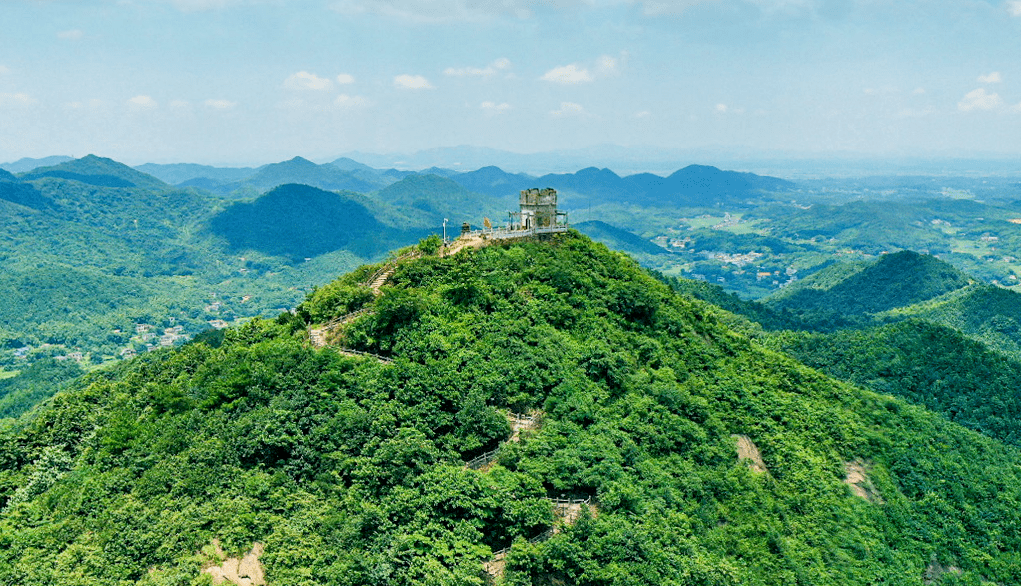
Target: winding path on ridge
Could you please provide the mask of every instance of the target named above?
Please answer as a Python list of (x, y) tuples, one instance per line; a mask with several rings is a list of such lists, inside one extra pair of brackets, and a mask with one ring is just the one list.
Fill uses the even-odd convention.
[[(530, 544), (545, 541), (562, 530), (563, 525), (573, 525), (581, 515), (584, 508), (588, 508), (593, 514), (598, 514), (598, 510), (590, 497), (585, 499), (557, 498), (545, 497), (553, 507), (554, 523), (549, 529), (527, 540)], [(506, 415), (512, 431), (511, 436), (496, 448), (465, 463), (465, 468), (472, 469), (485, 474), (496, 459), (501, 448), (507, 444), (521, 441), (521, 432), (536, 430), (541, 426), (542, 411), (533, 411), (526, 415), (511, 413)], [(499, 578), (503, 573), (506, 564), (505, 559), (511, 547), (509, 546), (493, 553), (492, 557), (482, 564), (491, 581)]]
[[(314, 347), (321, 348), (330, 346), (328, 338), (331, 333), (360, 317), (374, 313), (374, 308), (367, 306), (348, 314), (336, 318), (318, 327), (310, 327), (308, 331), (309, 341)], [(369, 287), (374, 296), (378, 297), (381, 293), (381, 288), (397, 270), (400, 262), (421, 256), (421, 252), (416, 250), (400, 256), (389, 261), (367, 279), (364, 284)], [(371, 357), (387, 363), (392, 360), (373, 354), (353, 350), (342, 347), (336, 347), (337, 352), (346, 355)]]

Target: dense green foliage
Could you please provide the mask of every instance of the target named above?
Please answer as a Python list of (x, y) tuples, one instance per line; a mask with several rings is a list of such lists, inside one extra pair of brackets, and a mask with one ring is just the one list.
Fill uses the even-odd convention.
[(771, 337), (777, 348), (834, 377), (897, 396), (945, 415), (948, 419), (1014, 445), (1021, 446), (1021, 365), (950, 328), (916, 320), (856, 331), (845, 331), (828, 334), (816, 334), (787, 332)]
[(701, 300), (732, 313), (744, 317), (767, 330), (796, 330), (809, 329), (808, 325), (787, 311), (781, 310), (774, 310), (763, 303), (742, 299), (735, 294), (727, 292), (722, 287), (704, 282), (656, 275), (678, 293)]
[(865, 265), (833, 265), (780, 291), (766, 300), (769, 306), (807, 315), (830, 312), (852, 317), (876, 313), (932, 299), (967, 286), (973, 280), (952, 266), (933, 257), (909, 251), (902, 251), (880, 257), (876, 262)]
[(905, 317), (916, 317), (956, 329), (1015, 359), (1021, 359), (1021, 325), (1018, 321), (1021, 317), (1021, 293), (990, 285), (976, 284), (966, 288), (931, 301), (901, 308), (888, 312), (883, 317), (887, 319), (899, 319)]
[[(431, 256), (404, 262), (374, 301), (358, 289), (376, 267), (365, 267), (310, 295), (296, 313), (230, 330), (217, 348), (203, 343), (146, 355), (110, 371), (93, 374), (0, 432), (0, 582), (23, 584), (201, 584), (202, 549), (218, 538), (233, 555), (262, 542), (267, 579), (274, 584), (483, 584), (482, 562), (496, 549), (512, 544), (502, 581), (508, 584), (568, 583), (585, 585), (920, 584), (932, 563), (961, 570), (941, 577), (946, 585), (1021, 582), (1021, 453), (904, 402), (836, 382), (725, 328), (709, 305), (677, 295), (624, 258), (574, 233), (547, 242), (496, 245), (443, 258)], [(311, 348), (305, 342), (307, 320), (321, 321), (365, 302), (375, 309), (345, 327), (346, 345), (393, 357), (392, 364)], [(466, 469), (461, 461), (496, 446), (510, 434), (502, 410), (544, 409), (542, 428), (500, 451), (498, 463), (484, 473)], [(594, 495), (599, 509), (537, 544), (525, 542), (554, 522), (546, 496)], [(842, 482), (845, 462), (861, 461), (883, 502), (860, 499)], [(756, 472), (737, 459), (732, 434), (748, 435), (758, 446), (769, 473)]]
[(74, 360), (59, 361), (52, 359), (44, 359), (34, 363), (13, 377), (0, 380), (0, 419), (20, 416), (32, 407), (53, 395), (62, 388), (64, 383), (85, 374), (83, 370)]

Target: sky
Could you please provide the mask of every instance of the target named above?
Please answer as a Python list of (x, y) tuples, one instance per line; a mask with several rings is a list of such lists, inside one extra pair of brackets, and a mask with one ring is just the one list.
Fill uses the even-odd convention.
[(805, 156), (851, 153), (868, 156), (1021, 156), (1021, 0), (340, 0), (2, 0), (0, 8), (0, 161), (55, 155), (81, 156), (92, 153), (132, 164), (186, 162), (222, 165), (255, 165), (301, 156), (324, 163), (348, 152), (405, 153), (437, 147), (469, 145), (529, 153), (607, 145), (672, 149), (731, 148)]

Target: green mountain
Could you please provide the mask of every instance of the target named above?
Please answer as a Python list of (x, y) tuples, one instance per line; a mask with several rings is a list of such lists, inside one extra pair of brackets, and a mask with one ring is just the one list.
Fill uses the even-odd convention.
[(148, 174), (170, 184), (178, 185), (198, 179), (206, 179), (217, 185), (242, 181), (256, 173), (256, 169), (244, 167), (238, 168), (227, 168), (187, 163), (169, 164), (159, 164), (147, 163), (134, 168), (139, 171)]
[[(757, 584), (1009, 584), (1021, 582), (1021, 452), (900, 400), (837, 382), (727, 329), (708, 305), (677, 295), (621, 256), (572, 232), (549, 241), (506, 243), (442, 258), (427, 256), (398, 263), (377, 298), (362, 283), (381, 266), (364, 267), (313, 293), (295, 313), (229, 330), (223, 339), (151, 354), (87, 378), (0, 430), (0, 582), (13, 584), (212, 583), (214, 574), (244, 564), (248, 575), (263, 573), (268, 584), (484, 584), (488, 574), (502, 584)], [(307, 344), (308, 317), (327, 305), (344, 312), (363, 304), (369, 311), (342, 326), (333, 339), (388, 360)], [(539, 415), (512, 442), (507, 410)], [(499, 446), (492, 464), (479, 469), (466, 468), (464, 461)], [(563, 495), (589, 504), (551, 502)]]
[(19, 181), (11, 176), (11, 180), (4, 180), (0, 176), (0, 200), (4, 200), (16, 204), (37, 210), (43, 210), (53, 208), (53, 202), (45, 196), (33, 185), (29, 183)]
[(26, 181), (44, 178), (55, 178), (72, 180), (91, 185), (102, 187), (114, 187), (129, 188), (136, 187), (150, 189), (166, 189), (168, 185), (156, 178), (135, 170), (128, 166), (110, 159), (92, 155), (88, 155), (82, 158), (71, 160), (54, 166), (37, 168), (21, 176)]
[(787, 310), (800, 315), (818, 315), (833, 314), (854, 318), (859, 318), (932, 299), (967, 286), (974, 280), (950, 265), (930, 256), (906, 250), (883, 256), (874, 263), (843, 263), (830, 266), (781, 290), (764, 301), (774, 309)]
[(408, 216), (409, 220), (419, 226), (438, 227), (442, 225), (444, 217), (448, 219), (448, 230), (455, 230), (463, 221), (476, 225), (484, 217), (488, 217), (496, 224), (506, 224), (506, 213), (512, 207), (517, 208), (518, 196), (516, 192), (510, 197), (500, 198), (473, 193), (451, 179), (432, 174), (424, 175), (411, 175), (381, 189), (373, 194), (374, 198), (401, 211)]
[(1021, 360), (1021, 293), (986, 284), (975, 283), (970, 286), (924, 302), (895, 309), (879, 314), (880, 318), (888, 320), (914, 317), (953, 328), (985, 343), (990, 347)]
[(786, 332), (774, 335), (771, 345), (795, 357), (805, 364), (833, 376), (880, 392), (894, 395), (942, 414), (952, 421), (1016, 446), (1021, 446), (1021, 397), (1016, 390), (1021, 387), (1021, 364), (952, 328), (919, 320), (911, 320), (860, 330), (851, 330), (825, 334), (801, 332)]
[(573, 225), (574, 227), (587, 236), (608, 246), (613, 249), (622, 251), (629, 254), (660, 255), (670, 254), (667, 250), (633, 233), (598, 220), (592, 220)]
[(365, 193), (378, 189), (387, 182), (368, 180), (363, 176), (342, 170), (330, 164), (318, 165), (301, 157), (295, 157), (288, 161), (262, 166), (251, 176), (239, 182), (225, 185), (222, 190), (253, 189), (259, 191), (269, 190), (281, 185), (294, 183), (308, 185), (325, 190), (344, 190)]
[(67, 156), (50, 156), (41, 158), (30, 158), (26, 157), (14, 162), (0, 164), (0, 169), (8, 171), (12, 173), (20, 173), (29, 172), (39, 167), (50, 166), (57, 165), (74, 159)]
[(233, 251), (255, 250), (267, 255), (287, 257), (293, 261), (298, 261), (344, 248), (358, 251), (362, 256), (369, 257), (380, 254), (386, 250), (386, 246), (407, 237), (402, 231), (381, 223), (366, 206), (370, 203), (361, 195), (350, 193), (332, 193), (305, 185), (288, 184), (279, 186), (252, 202), (235, 203), (212, 218), (210, 224), (213, 233), (227, 240)]

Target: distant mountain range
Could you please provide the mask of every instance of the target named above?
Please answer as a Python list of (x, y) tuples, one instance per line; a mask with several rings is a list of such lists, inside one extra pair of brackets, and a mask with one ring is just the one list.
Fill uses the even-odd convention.
[(547, 174), (539, 177), (521, 173), (511, 173), (491, 165), (467, 173), (435, 166), (417, 171), (401, 171), (394, 169), (376, 169), (347, 157), (319, 165), (299, 156), (287, 161), (263, 166), (256, 169), (235, 168), (223, 169), (198, 165), (143, 165), (136, 168), (170, 183), (204, 189), (220, 193), (260, 193), (283, 184), (293, 183), (304, 184), (327, 190), (348, 190), (363, 193), (375, 192), (409, 176), (433, 175), (450, 179), (471, 192), (498, 198), (514, 198), (519, 190), (530, 187), (552, 187), (563, 193), (562, 207), (567, 209), (609, 203), (624, 203), (646, 206), (713, 206), (722, 203), (737, 203), (760, 198), (767, 194), (791, 190), (795, 185), (787, 180), (753, 174), (722, 170), (711, 166), (690, 165), (665, 177), (648, 173), (620, 176), (608, 169), (585, 168), (575, 173)]
[(37, 159), (31, 158), (23, 158), (13, 162), (0, 164), (0, 168), (11, 173), (22, 173), (31, 171), (37, 168), (56, 165), (72, 160), (72, 157), (64, 156), (51, 156)]

